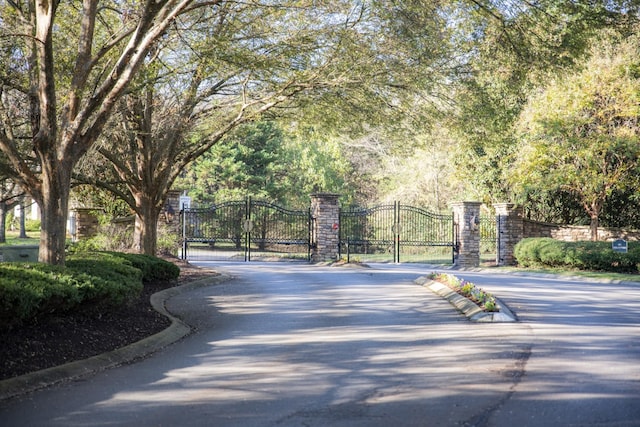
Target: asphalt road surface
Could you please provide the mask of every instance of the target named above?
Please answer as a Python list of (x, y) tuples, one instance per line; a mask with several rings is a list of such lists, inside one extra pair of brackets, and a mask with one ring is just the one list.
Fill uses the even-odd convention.
[(320, 267), (299, 263), (249, 263), (213, 264), (235, 277), (232, 281), (183, 293), (167, 301), (167, 308), (197, 329), (193, 334), (146, 359), (1, 403), (0, 425), (7, 426), (378, 426), (640, 426), (640, 285), (609, 284), (551, 278), (458, 271), (454, 274), (472, 281), (501, 298), (519, 316), (519, 323), (471, 324), (444, 300), (412, 280), (433, 270), (423, 265), (375, 265), (371, 268)]

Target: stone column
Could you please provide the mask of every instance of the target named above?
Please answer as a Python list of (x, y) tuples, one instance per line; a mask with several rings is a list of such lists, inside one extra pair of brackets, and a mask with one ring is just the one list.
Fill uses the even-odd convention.
[(98, 208), (74, 208), (71, 210), (72, 216), (75, 222), (75, 230), (72, 230), (73, 227), (69, 227), (74, 241), (81, 240), (95, 236), (98, 232), (99, 225), (98, 216), (98, 212), (102, 210)]
[(463, 268), (478, 267), (480, 262), (480, 233), (479, 229), (480, 211), (481, 202), (455, 202), (450, 205), (454, 213), (454, 219), (458, 244), (458, 251), (454, 266)]
[(312, 236), (312, 253), (311, 260), (315, 262), (334, 261), (338, 259), (339, 239), (339, 213), (338, 194), (326, 193), (316, 193), (311, 195), (311, 213), (313, 221)]
[(512, 203), (497, 203), (493, 205), (495, 207), (498, 231), (498, 247), (496, 263), (499, 266), (515, 265), (517, 262), (514, 256), (514, 251), (515, 245), (524, 237), (524, 226), (522, 214), (522, 208), (516, 206)]
[(180, 208), (180, 204), (179, 200), (183, 190), (168, 190), (166, 200), (161, 213), (161, 219), (168, 223), (179, 222)]

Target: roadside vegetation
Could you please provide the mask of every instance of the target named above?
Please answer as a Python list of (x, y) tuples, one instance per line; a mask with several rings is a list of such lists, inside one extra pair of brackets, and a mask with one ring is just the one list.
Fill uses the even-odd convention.
[(521, 240), (516, 246), (514, 254), (518, 262), (518, 266), (530, 269), (547, 269), (543, 271), (555, 272), (588, 273), (593, 277), (604, 277), (621, 280), (633, 280), (640, 272), (640, 244), (636, 242), (629, 242), (628, 253), (614, 252), (611, 247), (611, 242), (590, 241), (568, 242), (560, 241), (549, 238), (529, 238)]
[(55, 266), (42, 263), (0, 263), (0, 321), (3, 329), (11, 329), (25, 322), (36, 322), (44, 316), (88, 309), (108, 310), (125, 304), (139, 296), (146, 282), (174, 280), (178, 277), (181, 269), (172, 263), (155, 257), (145, 255), (111, 252), (78, 252), (69, 254), (66, 266)]
[(638, 274), (640, 262), (640, 246), (631, 241), (628, 253), (614, 252), (611, 248), (611, 242), (594, 242), (590, 241), (570, 242), (565, 242), (548, 238), (529, 238), (521, 240), (516, 246), (514, 253), (519, 265), (523, 267), (542, 267), (561, 268), (573, 270), (601, 271), (605, 272)]
[(427, 276), (430, 280), (436, 281), (445, 285), (460, 295), (470, 300), (479, 306), (484, 312), (498, 312), (499, 309), (494, 296), (480, 288), (475, 284), (451, 274), (441, 273), (437, 273), (433, 272)]

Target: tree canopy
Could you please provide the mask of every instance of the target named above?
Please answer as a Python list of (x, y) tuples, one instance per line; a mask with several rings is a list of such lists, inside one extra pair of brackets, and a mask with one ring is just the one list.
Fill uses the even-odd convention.
[[(168, 190), (183, 170), (246, 123), (282, 119), (327, 143), (330, 149), (297, 150), (309, 156), (299, 169), (303, 175), (315, 158), (340, 159), (339, 169), (348, 174), (377, 175), (365, 165), (380, 166), (412, 155), (414, 140), (426, 141), (429, 134), (441, 142), (452, 141), (450, 164), (456, 164), (459, 182), (447, 186), (459, 190), (461, 181), (472, 184), (471, 193), (488, 200), (514, 195), (509, 165), (520, 146), (512, 128), (526, 104), (530, 110), (538, 102), (528, 98), (553, 78), (579, 64), (601, 27), (626, 36), (636, 33), (637, 2), (553, 0), (504, 2), (491, 0), (323, 1), (300, 0), (260, 1), (161, 0), (154, 2), (121, 2), (88, 0), (78, 3), (38, 0), (0, 0), (0, 146), (12, 178), (37, 201), (42, 211), (41, 262), (64, 264), (66, 226), (72, 177), (109, 189), (123, 199), (137, 216), (138, 250), (153, 252), (153, 229)], [(77, 167), (88, 153), (94, 154), (100, 177)], [(227, 151), (219, 162), (231, 165), (258, 160)], [(302, 182), (307, 187), (334, 185), (341, 180), (328, 171), (321, 180)], [(339, 140), (362, 145), (363, 150), (334, 150)], [(616, 193), (619, 200), (628, 200), (621, 187), (609, 186), (608, 193)], [(250, 145), (255, 128), (235, 148)], [(434, 147), (421, 142), (423, 156), (429, 156)], [(379, 197), (373, 189), (362, 189), (360, 196)], [(611, 152), (622, 149), (623, 139), (618, 136)], [(252, 150), (269, 160), (263, 145)], [(271, 137), (254, 141), (259, 145), (274, 141)], [(378, 182), (395, 182), (383, 176)], [(566, 195), (577, 194), (565, 186)], [(439, 190), (433, 197), (441, 204)], [(278, 151), (285, 157), (293, 151)]]
[[(71, 175), (80, 159), (92, 148), (105, 129), (120, 100), (127, 94), (148, 100), (135, 92), (142, 91), (183, 111), (170, 120), (179, 141), (198, 141), (194, 146), (169, 149), (171, 161), (181, 167), (198, 157), (234, 127), (277, 107), (285, 111), (299, 105), (328, 99), (357, 107), (355, 93), (371, 95), (368, 103), (387, 104), (390, 99), (403, 100), (393, 93), (408, 89), (402, 70), (414, 72), (405, 77), (422, 74), (398, 39), (380, 14), (383, 5), (345, 1), (214, 2), (187, 0), (124, 3), (87, 0), (79, 5), (39, 0), (0, 1), (2, 40), (2, 105), (0, 149), (5, 153), (21, 186), (36, 200), (42, 209), (41, 261), (63, 265)], [(147, 202), (156, 210), (164, 188), (179, 172), (172, 170), (157, 184), (157, 196)], [(189, 136), (187, 127), (198, 123), (198, 139)], [(153, 163), (147, 171), (161, 171)], [(416, 77), (414, 85), (426, 81)], [(102, 149), (102, 155), (116, 157)], [(139, 185), (132, 193), (141, 194)]]
[(606, 201), (614, 192), (636, 187), (640, 170), (640, 147), (638, 139), (640, 132), (640, 63), (638, 59), (640, 51), (637, 37), (618, 40), (614, 38), (598, 44), (580, 70), (562, 77), (547, 86), (543, 92), (531, 98), (520, 119), (521, 141), (512, 182), (520, 188), (523, 195), (532, 190), (550, 192), (562, 190), (575, 196), (591, 219), (592, 238), (596, 239), (599, 218)]

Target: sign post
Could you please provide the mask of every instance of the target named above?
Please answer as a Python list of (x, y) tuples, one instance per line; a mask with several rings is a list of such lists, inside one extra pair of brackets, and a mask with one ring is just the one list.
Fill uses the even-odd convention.
[(179, 197), (179, 202), (180, 210), (190, 209), (191, 201), (191, 197), (182, 195), (184, 196), (182, 196)]

